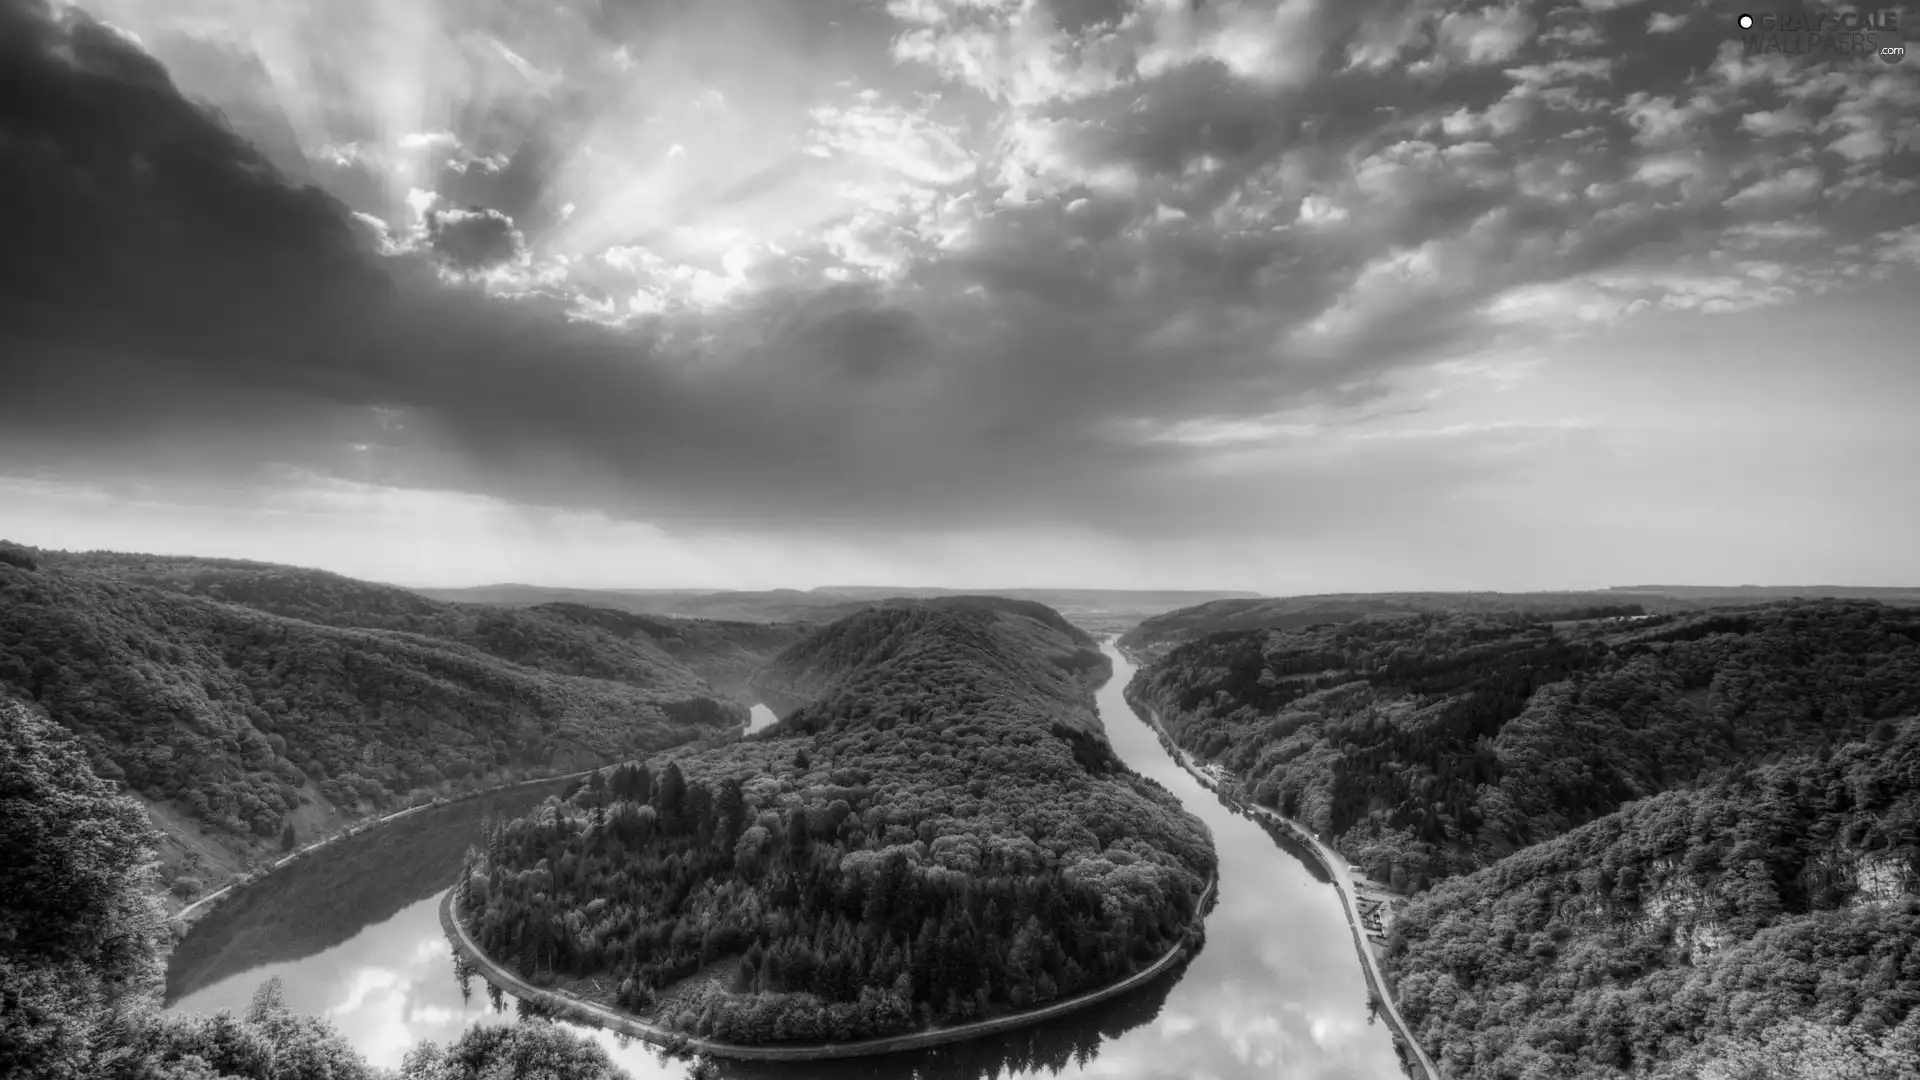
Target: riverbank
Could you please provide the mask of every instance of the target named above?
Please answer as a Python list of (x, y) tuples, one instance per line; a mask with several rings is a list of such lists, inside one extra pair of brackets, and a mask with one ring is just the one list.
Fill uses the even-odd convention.
[[(1398, 1010), (1377, 959), (1366, 940), (1367, 932), (1356, 903), (1357, 889), (1346, 862), (1303, 825), (1271, 809), (1241, 798), (1232, 800), (1236, 810), (1277, 823), (1300, 841), (1327, 873), (1339, 897), (1370, 993), (1394, 1034), (1415, 1060), (1408, 1063), (1415, 1080), (1443, 1080), (1443, 1075), (1418, 1042)], [(1178, 764), (1210, 791), (1220, 794), (1216, 780), (1194, 760), (1193, 756), (1174, 742), (1157, 709), (1129, 691), (1123, 695), (1143, 721), (1153, 728)]]
[(871, 1056), (913, 1050), (972, 1039), (1037, 1023), (1105, 1001), (1141, 987), (1167, 972), (1191, 952), (1197, 952), (1206, 913), (1217, 887), (1217, 875), (1202, 892), (1196, 906), (1196, 926), (1149, 967), (1109, 986), (1023, 1012), (955, 1026), (838, 1043), (781, 1045), (746, 1045), (707, 1040), (655, 1024), (563, 991), (537, 988), (482, 953), (453, 911), (455, 890), (449, 889), (438, 904), (441, 926), (457, 955), (477, 974), (499, 989), (553, 1011), (557, 1018), (596, 1026), (669, 1049), (745, 1061), (804, 1061)]
[[(322, 839), (300, 847), (270, 863), (239, 875), (238, 879), (185, 905), (168, 916), (166, 921), (184, 928), (209, 911), (221, 900), (297, 860), (321, 850), (340, 840), (359, 835), (422, 811), (544, 784), (561, 784), (611, 767), (614, 763), (607, 763), (593, 768), (546, 777), (539, 777), (462, 792), (454, 796), (441, 796), (380, 817), (361, 820)], [(753, 721), (750, 713), (748, 720), (730, 732), (734, 738), (742, 738), (752, 730)]]
[(284, 867), (342, 840), (357, 836), (420, 812), (542, 784), (560, 785), (573, 779), (586, 776), (597, 770), (589, 769), (550, 777), (540, 777), (474, 790), (450, 797), (443, 796), (379, 817), (362, 820), (322, 839), (300, 847), (267, 865), (241, 875), (239, 879), (189, 903), (167, 917), (167, 921), (183, 929), (212, 910), (218, 903)]

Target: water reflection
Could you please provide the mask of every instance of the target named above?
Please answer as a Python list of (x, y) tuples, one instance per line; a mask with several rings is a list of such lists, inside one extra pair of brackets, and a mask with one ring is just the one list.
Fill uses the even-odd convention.
[(386, 919), (359, 929), (338, 944), (300, 959), (269, 962), (223, 978), (181, 997), (169, 1007), (182, 1012), (244, 1011), (256, 986), (274, 975), (282, 978), (284, 999), (294, 1012), (325, 1017), (358, 1050), (377, 1066), (398, 1067), (405, 1052), (422, 1038), (446, 1043), (477, 1022), (509, 1022), (512, 1016), (493, 1013), (477, 983), (468, 999), (449, 975), (452, 950), (438, 929), (438, 893), (408, 904)]
[[(988, 1077), (1247, 1078), (1302, 1080), (1384, 1080), (1401, 1074), (1386, 1026), (1371, 1024), (1365, 985), (1337, 897), (1311, 861), (1287, 857), (1262, 825), (1238, 814), (1180, 769), (1120, 697), (1134, 669), (1112, 653), (1116, 674), (1098, 696), (1109, 737), (1122, 758), (1172, 791), (1213, 830), (1222, 868), (1217, 905), (1207, 920), (1207, 945), (1189, 963), (1136, 992), (1045, 1024), (983, 1040), (881, 1058), (786, 1064), (716, 1062), (718, 1075), (736, 1080), (981, 1080)], [(283, 884), (269, 877), (263, 889), (197, 925), (176, 954), (168, 982), (176, 1010), (243, 1010), (259, 982), (280, 974), (293, 1009), (325, 1016), (375, 1064), (393, 1066), (419, 1038), (448, 1042), (469, 1024), (511, 1022), (513, 1013), (493, 1010), (481, 979), (463, 996), (436, 916), (437, 895), (451, 878), (473, 833), (438, 818), (417, 823), (421, 837), (367, 835), (366, 846), (321, 856)], [(600, 1030), (590, 1032), (636, 1080), (684, 1080), (690, 1064)], [(413, 832), (410, 821), (388, 832)]]
[(273, 873), (227, 899), (201, 918), (173, 951), (167, 971), (165, 1001), (169, 1004), (235, 975), (269, 965), (315, 956), (342, 944), (366, 928), (385, 923), (411, 904), (442, 893), (457, 873), (468, 845), (477, 841), (483, 816), (519, 815), (565, 786), (563, 780), (431, 808), (388, 826), (337, 841)]
[(979, 1080), (984, 1077), (1000, 1077), (1056, 1075), (1070, 1069), (1083, 1070), (1099, 1055), (1102, 1045), (1157, 1021), (1188, 965), (1180, 964), (1158, 979), (1110, 1002), (1033, 1026), (984, 1038), (915, 1052), (867, 1058), (809, 1063), (800, 1069), (791, 1064), (715, 1061), (714, 1075), (727, 1080), (831, 1080)]

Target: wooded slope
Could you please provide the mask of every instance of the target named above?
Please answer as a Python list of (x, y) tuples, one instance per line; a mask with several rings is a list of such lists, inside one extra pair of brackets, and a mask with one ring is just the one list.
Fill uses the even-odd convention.
[[(1909, 719), (1877, 737), (1738, 773), (1699, 789), (1663, 793), (1502, 860), (1487, 870), (1442, 883), (1413, 903), (1397, 921), (1390, 959), (1401, 1008), (1427, 1046), (1457, 1076), (1642, 1076), (1755, 1075), (1895, 1080), (1920, 1060), (1920, 896), (1920, 720)], [(1752, 1074), (1734, 1068), (1742, 1063), (1774, 1071)]]
[(1369, 873), (1410, 885), (1486, 865), (1501, 855), (1609, 813), (1631, 799), (1702, 780), (1711, 772), (1864, 736), (1879, 724), (1920, 711), (1920, 613), (1861, 601), (1823, 601), (1722, 611), (1643, 622), (1555, 625), (1524, 614), (1442, 615), (1378, 618), (1301, 630), (1222, 633), (1182, 647), (1136, 676), (1135, 689), (1160, 707), (1177, 742), (1243, 777), (1255, 798), (1309, 824)]
[[(716, 639), (709, 651), (664, 644), (642, 628), (610, 627), (592, 610), (512, 611), (441, 604), (394, 589), (291, 567), (99, 553), (76, 556), (17, 549), (0, 564), (0, 692), (35, 703), (80, 738), (97, 770), (156, 804), (156, 815), (185, 846), (169, 846), (172, 862), (186, 860), (186, 852), (277, 850), (291, 822), (299, 840), (344, 816), (389, 810), (411, 795), (502, 780), (507, 769), (580, 768), (729, 731), (744, 722), (746, 712), (668, 650), (738, 668), (756, 646), (772, 652), (789, 637), (759, 626), (740, 642), (704, 624), (685, 627), (686, 634)], [(681, 629), (668, 620), (651, 620), (654, 630)]]

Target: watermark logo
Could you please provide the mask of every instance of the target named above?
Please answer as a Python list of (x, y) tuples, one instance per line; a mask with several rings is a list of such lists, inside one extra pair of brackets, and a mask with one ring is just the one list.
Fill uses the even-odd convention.
[(1797, 10), (1789, 11), (1760, 11), (1741, 14), (1735, 20), (1747, 56), (1782, 55), (1878, 57), (1884, 63), (1895, 64), (1904, 59), (1906, 52), (1901, 33), (1899, 10), (1814, 12)]

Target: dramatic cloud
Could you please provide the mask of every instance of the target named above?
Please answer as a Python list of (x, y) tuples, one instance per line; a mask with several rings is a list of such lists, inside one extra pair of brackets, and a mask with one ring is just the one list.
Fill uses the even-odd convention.
[(426, 212), (426, 233), (433, 251), (448, 265), (460, 271), (475, 272), (497, 267), (516, 260), (524, 248), (524, 241), (508, 216), (496, 210), (477, 207), (469, 210), (430, 210)]
[[(1406, 571), (1391, 584), (1508, 584), (1492, 551), (1535, 517), (1546, 461), (1612, 500), (1645, 483), (1633, 439), (1667, 440), (1705, 476), (1725, 455), (1705, 434), (1692, 460), (1672, 405), (1600, 347), (1657, 326), (1682, 378), (1689, 334), (1722, 334), (1720, 350), (1778, 347), (1760, 319), (1846, 296), (1865, 331), (1837, 384), (1805, 431), (1914, 387), (1896, 294), (1915, 285), (1913, 230), (1920, 225), (1920, 68), (1848, 57), (1748, 56), (1725, 17), (1684, 4), (897, 0), (889, 4), (317, 4), (284, 0), (101, 1), (87, 12), (38, 0), (0, 0), (0, 200), (11, 220), (0, 266), (0, 473), (17, 482), (243, 510), (290, 486), (459, 495), (703, 538), (769, 533), (890, 552), (930, 535), (1044, 533), (1124, 554), (1221, 544), (1213, 558), (1329, 558), (1340, 545)], [(1756, 478), (1698, 492), (1743, 522), (1763, 490)], [(1776, 422), (1769, 409), (1700, 400), (1742, 432)], [(1432, 538), (1411, 562), (1382, 537), (1423, 521)], [(1690, 555), (1644, 568), (1713, 566), (1700, 532), (1674, 533)], [(1823, 572), (1886, 573), (1860, 546)], [(1814, 485), (1791, 495), (1807, 514), (1833, 510)], [(1635, 571), (1609, 554), (1580, 579)]]

